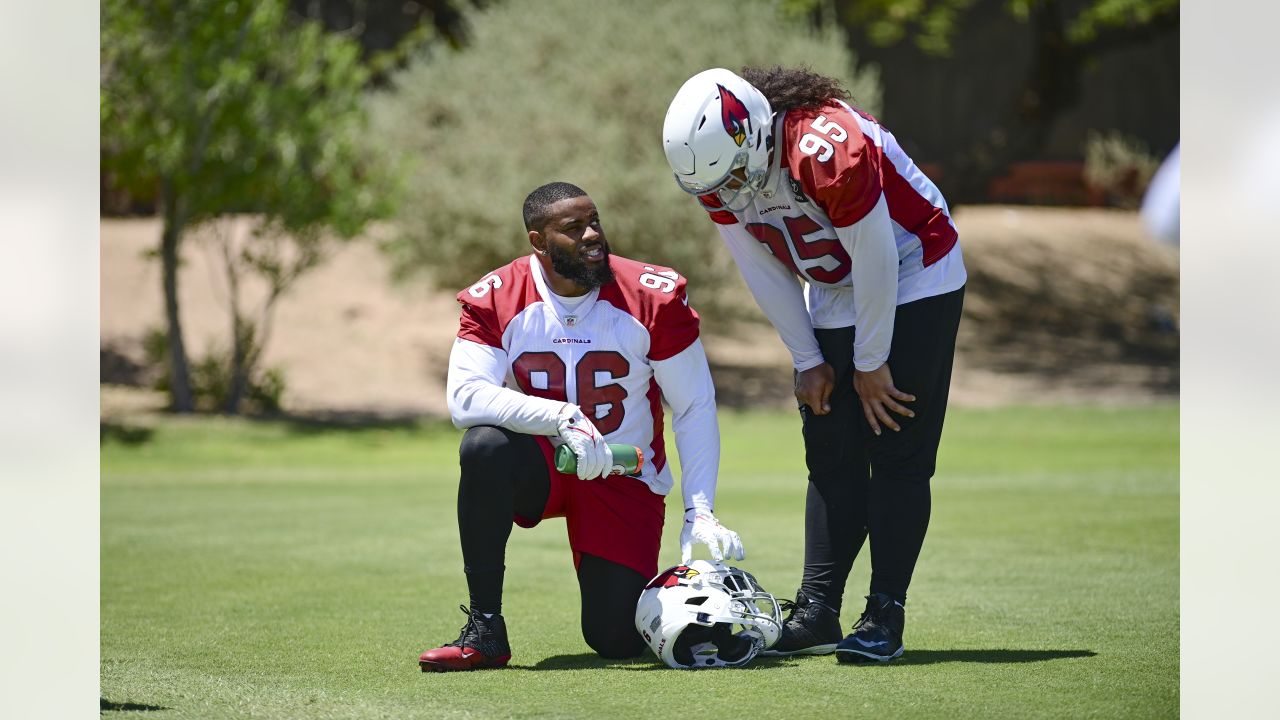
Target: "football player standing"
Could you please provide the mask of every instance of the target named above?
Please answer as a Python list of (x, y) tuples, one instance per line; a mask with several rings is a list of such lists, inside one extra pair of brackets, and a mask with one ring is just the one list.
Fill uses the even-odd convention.
[[(642, 654), (646, 644), (633, 625), (637, 601), (648, 580), (657, 574), (665, 498), (674, 484), (664, 445), (662, 400), (667, 400), (682, 464), (681, 488), (686, 512), (681, 538), (683, 561), (689, 562), (694, 541), (709, 545), (713, 559), (744, 558), (740, 537), (720, 524), (712, 512), (719, 464), (719, 438), (713, 385), (699, 334), (699, 318), (689, 305), (685, 279), (670, 269), (612, 256), (596, 206), (581, 188), (557, 181), (535, 189), (524, 202), (523, 217), (532, 253), (489, 273), (457, 296), (462, 307), (459, 333), (451, 351), (447, 385), (448, 406), (455, 425), (466, 430), (460, 447), (459, 532), (470, 600), (466, 623), (456, 641), (420, 654), (422, 671), (470, 670), (505, 666), (511, 655), (502, 608), (505, 550), (513, 523), (530, 528), (546, 518), (564, 516), (581, 594), (581, 627), (585, 642), (603, 658), (626, 658)], [(633, 476), (615, 474), (610, 442), (639, 447), (644, 463)], [(577, 457), (576, 476), (561, 474), (554, 467), (553, 450), (566, 443)]]
[[(942, 430), (966, 276), (956, 230), (944, 198), (878, 120), (850, 105), (839, 82), (803, 69), (744, 69), (743, 78), (725, 69), (706, 70), (687, 80), (670, 104), (663, 128), (664, 151), (680, 189), (697, 197), (717, 227), (751, 292), (792, 355), (809, 478), (806, 504), (804, 573), (782, 637), (769, 654), (829, 654), (845, 662), (886, 661), (902, 655), (907, 591), (927, 529), (930, 512), (930, 485)], [(870, 536), (872, 576), (866, 606), (851, 635), (843, 639), (839, 616), (845, 584), (855, 557)]]

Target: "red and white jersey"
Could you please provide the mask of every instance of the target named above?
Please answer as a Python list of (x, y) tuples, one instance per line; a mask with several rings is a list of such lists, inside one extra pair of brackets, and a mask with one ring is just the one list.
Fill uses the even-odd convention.
[[(859, 326), (856, 361), (860, 369), (872, 369), (888, 357), (893, 307), (959, 289), (966, 279), (956, 228), (942, 194), (904, 152), (891, 133), (868, 115), (836, 99), (824, 107), (788, 111), (775, 121), (776, 149), (767, 184), (742, 213), (730, 213), (711, 195), (698, 198), (716, 223), (755, 296), (789, 345), (798, 370), (821, 363), (815, 342), (805, 342), (796, 328), (793, 312), (774, 319), (778, 304), (794, 305), (794, 299), (779, 299), (778, 294), (794, 295), (797, 278), (805, 284), (805, 303), (812, 328)], [(792, 326), (787, 333), (779, 322)]]
[(609, 442), (630, 444), (641, 448), (646, 456), (639, 476), (656, 493), (666, 495), (674, 485), (664, 446), (662, 396), (671, 404), (683, 469), (682, 487), (688, 507), (711, 508), (718, 468), (719, 439), (711, 377), (699, 337), (699, 316), (689, 307), (685, 279), (672, 270), (615, 256), (608, 261), (616, 279), (581, 298), (561, 298), (550, 291), (541, 263), (530, 254), (488, 274), (457, 296), (462, 308), (459, 333), (451, 354), (448, 386), (450, 413), (459, 428), (491, 423), (522, 433), (557, 437), (557, 414), (566, 402), (578, 405)]

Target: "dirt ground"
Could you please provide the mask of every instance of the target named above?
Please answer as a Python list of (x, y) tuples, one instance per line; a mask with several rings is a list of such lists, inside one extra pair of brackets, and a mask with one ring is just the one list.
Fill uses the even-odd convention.
[[(1176, 398), (1178, 390), (1178, 254), (1145, 238), (1135, 212), (975, 205), (957, 210), (956, 219), (970, 276), (953, 385), (953, 404), (968, 406), (1050, 402), (1127, 403)], [(388, 263), (372, 242), (356, 242), (340, 247), (324, 265), (303, 278), (279, 304), (264, 363), (284, 369), (287, 386), (283, 404), (289, 413), (387, 417), (443, 414), (447, 359), (458, 317), (453, 288), (438, 291), (420, 282), (392, 283)], [(104, 219), (101, 224), (101, 348), (104, 414), (159, 408), (162, 398), (144, 389), (155, 371), (146, 366), (143, 339), (148, 329), (163, 327), (160, 263), (150, 255), (159, 242), (160, 222), (154, 219)], [(790, 357), (740, 286), (742, 302), (751, 306), (756, 321), (727, 328), (708, 321), (705, 341), (723, 407), (790, 405)], [(181, 306), (189, 352), (198, 357), (229, 339), (228, 293), (217, 250), (208, 240), (186, 242), (180, 280)]]

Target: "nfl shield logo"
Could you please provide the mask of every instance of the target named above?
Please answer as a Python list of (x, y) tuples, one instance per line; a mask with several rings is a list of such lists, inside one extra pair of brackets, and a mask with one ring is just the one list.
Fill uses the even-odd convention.
[(566, 326), (572, 327), (576, 325), (578, 320), (577, 315), (565, 315), (564, 320)]

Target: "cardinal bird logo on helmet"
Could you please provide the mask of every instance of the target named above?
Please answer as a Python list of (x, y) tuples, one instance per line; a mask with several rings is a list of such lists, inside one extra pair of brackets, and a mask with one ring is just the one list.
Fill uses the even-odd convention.
[(680, 565), (667, 569), (654, 578), (646, 585), (646, 589), (660, 587), (674, 587), (680, 584), (681, 579), (690, 579), (700, 574), (699, 571), (684, 565)]
[(742, 146), (747, 136), (746, 126), (749, 121), (749, 113), (745, 105), (730, 91), (722, 85), (717, 84), (721, 100), (722, 120), (724, 129), (735, 141), (738, 146)]

